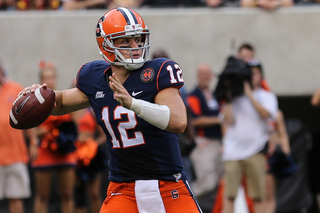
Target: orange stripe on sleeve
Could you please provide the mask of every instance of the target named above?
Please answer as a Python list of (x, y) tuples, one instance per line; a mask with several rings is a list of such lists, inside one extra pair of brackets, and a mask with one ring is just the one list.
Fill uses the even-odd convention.
[(157, 89), (159, 92), (159, 81), (158, 83), (159, 79), (160, 73), (162, 69), (162, 68), (167, 61), (171, 61), (172, 60), (167, 60), (163, 62), (159, 70), (156, 80)]
[(189, 106), (193, 113), (197, 115), (201, 115), (202, 113), (201, 106), (200, 102), (198, 98), (194, 96), (190, 96), (187, 98), (187, 102)]

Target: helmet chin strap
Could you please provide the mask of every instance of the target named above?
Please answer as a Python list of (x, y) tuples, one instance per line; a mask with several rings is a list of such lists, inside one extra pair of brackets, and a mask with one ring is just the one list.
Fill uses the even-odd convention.
[(143, 63), (138, 63), (134, 64), (125, 64), (124, 67), (129, 70), (135, 70), (140, 68), (145, 64)]
[(120, 60), (116, 62), (111, 63), (115, 65), (120, 65), (125, 67), (125, 68), (129, 70), (133, 70), (141, 68), (144, 65), (145, 61), (143, 57), (137, 58), (139, 59), (128, 58), (126, 59), (116, 48), (115, 52), (116, 56), (118, 56)]
[(144, 64), (145, 63), (143, 58), (141, 57), (138, 59), (133, 59), (133, 61), (135, 63), (131, 63), (132, 61), (131, 59), (126, 59), (120, 62), (119, 61), (117, 62), (113, 62), (110, 64), (114, 65), (118, 65), (123, 66), (127, 69), (130, 70), (135, 70), (141, 68)]

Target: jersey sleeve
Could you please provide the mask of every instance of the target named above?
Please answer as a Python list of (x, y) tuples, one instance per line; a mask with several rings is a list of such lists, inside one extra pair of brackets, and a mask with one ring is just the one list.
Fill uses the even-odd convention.
[(104, 76), (104, 72), (107, 68), (108, 66), (107, 62), (101, 60), (97, 60), (85, 64), (81, 67), (77, 74), (76, 83), (76, 87), (81, 91), (88, 96), (95, 95), (95, 87)]
[(76, 77), (76, 87), (81, 91), (83, 91), (84, 86), (86, 81), (90, 79), (87, 78), (91, 77), (89, 75), (91, 64), (92, 63), (87, 63), (83, 65), (79, 70)]
[(171, 60), (166, 60), (168, 61), (164, 61), (161, 66), (157, 76), (157, 87), (158, 91), (160, 91), (164, 89), (172, 87), (177, 88), (181, 88), (184, 84), (183, 76), (183, 72), (179, 64)]

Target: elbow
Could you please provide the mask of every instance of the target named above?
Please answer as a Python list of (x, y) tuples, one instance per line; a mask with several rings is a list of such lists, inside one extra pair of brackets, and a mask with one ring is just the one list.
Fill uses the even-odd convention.
[(187, 125), (187, 120), (186, 118), (184, 119), (175, 119), (175, 121), (173, 122), (170, 121), (168, 126), (166, 130), (173, 133), (180, 134), (184, 133), (185, 130)]
[(184, 133), (185, 130), (187, 126), (187, 121), (184, 123), (182, 123), (177, 127), (176, 132), (177, 134), (181, 134)]

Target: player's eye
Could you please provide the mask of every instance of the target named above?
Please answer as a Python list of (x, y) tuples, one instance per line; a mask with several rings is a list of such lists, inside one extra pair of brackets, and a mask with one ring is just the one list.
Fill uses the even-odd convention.
[(129, 44), (130, 42), (130, 40), (128, 39), (122, 39), (124, 40), (120, 43), (123, 44)]
[(141, 44), (142, 41), (141, 38), (136, 38), (135, 41), (137, 44)]

